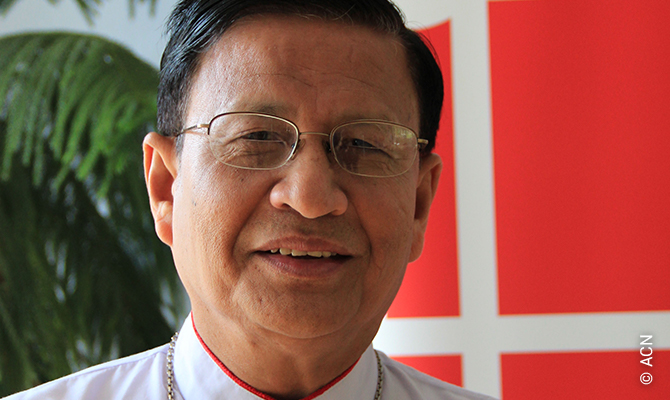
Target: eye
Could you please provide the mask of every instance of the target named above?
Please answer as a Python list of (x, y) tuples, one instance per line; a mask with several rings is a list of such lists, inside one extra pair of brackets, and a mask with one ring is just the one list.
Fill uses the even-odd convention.
[(281, 141), (282, 139), (278, 133), (270, 131), (264, 130), (258, 130), (260, 131), (255, 131), (247, 133), (242, 134), (239, 138), (241, 139), (259, 141)]
[(357, 138), (352, 138), (350, 141), (349, 146), (359, 148), (371, 149), (375, 149), (378, 148), (374, 145), (364, 140)]

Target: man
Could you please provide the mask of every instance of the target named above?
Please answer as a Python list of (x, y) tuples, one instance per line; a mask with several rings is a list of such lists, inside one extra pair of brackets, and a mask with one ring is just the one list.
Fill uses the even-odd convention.
[(415, 33), (406, 29), (397, 9), (385, 0), (275, 1), (193, 0), (179, 3), (169, 22), (170, 41), (162, 58), (158, 106), (159, 132), (147, 134), (144, 143), (145, 174), (157, 235), (171, 247), (177, 270), (191, 300), (192, 313), (170, 345), (83, 371), (21, 394), (16, 398), (113, 399), (482, 399), (486, 398), (419, 373), (372, 349), (371, 342), (400, 285), (408, 262), (420, 256), (428, 214), (441, 170), (441, 159), (432, 153), (442, 102), (442, 77), (430, 51)]

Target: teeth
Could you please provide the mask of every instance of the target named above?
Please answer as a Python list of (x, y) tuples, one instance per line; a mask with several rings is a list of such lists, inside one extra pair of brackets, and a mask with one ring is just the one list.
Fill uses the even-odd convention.
[(332, 256), (336, 256), (337, 253), (325, 251), (303, 251), (295, 250), (287, 248), (281, 248), (277, 249), (273, 249), (269, 251), (273, 254), (278, 252), (282, 255), (290, 255), (294, 257), (309, 256), (317, 258), (328, 258)]

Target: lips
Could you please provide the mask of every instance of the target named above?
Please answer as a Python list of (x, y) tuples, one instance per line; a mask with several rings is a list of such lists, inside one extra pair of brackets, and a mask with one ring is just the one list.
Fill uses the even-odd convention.
[(276, 271), (282, 276), (289, 276), (300, 279), (319, 280), (329, 281), (347, 270), (346, 266), (355, 257), (349, 247), (339, 242), (322, 238), (299, 236), (285, 236), (277, 239), (270, 240), (258, 247), (254, 253), (263, 260), (269, 271)]
[(288, 235), (264, 241), (251, 251), (266, 253), (269, 255), (286, 256), (291, 257), (320, 258), (324, 259), (337, 257), (338, 258), (352, 256), (361, 253), (354, 246), (347, 244), (343, 241), (321, 237), (298, 235)]

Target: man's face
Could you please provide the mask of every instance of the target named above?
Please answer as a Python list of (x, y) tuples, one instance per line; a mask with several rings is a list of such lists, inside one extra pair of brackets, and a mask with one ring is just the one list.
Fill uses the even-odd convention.
[[(294, 338), (333, 336), (371, 339), (400, 286), (407, 263), (419, 256), (428, 209), (439, 176), (440, 160), (433, 154), (420, 163), (418, 159), (406, 174), (390, 178), (357, 177), (343, 170), (326, 150), (323, 136), (306, 135), (296, 157), (280, 169), (263, 171), (237, 169), (215, 161), (204, 135), (187, 134), (171, 188), (173, 199), (171, 218), (164, 219), (171, 227), (171, 237), (163, 237), (171, 246), (177, 268), (191, 299), (195, 322), (223, 321), (247, 332), (268, 332)], [(418, 132), (419, 118), (417, 98), (407, 65), (405, 48), (393, 38), (361, 27), (296, 17), (259, 16), (238, 21), (202, 58), (191, 89), (185, 122), (187, 126), (208, 122), (214, 115), (231, 111), (267, 112), (294, 121), (302, 132), (330, 132), (335, 125), (357, 119), (383, 119), (403, 124)], [(330, 258), (283, 255), (275, 249), (338, 253)]]

